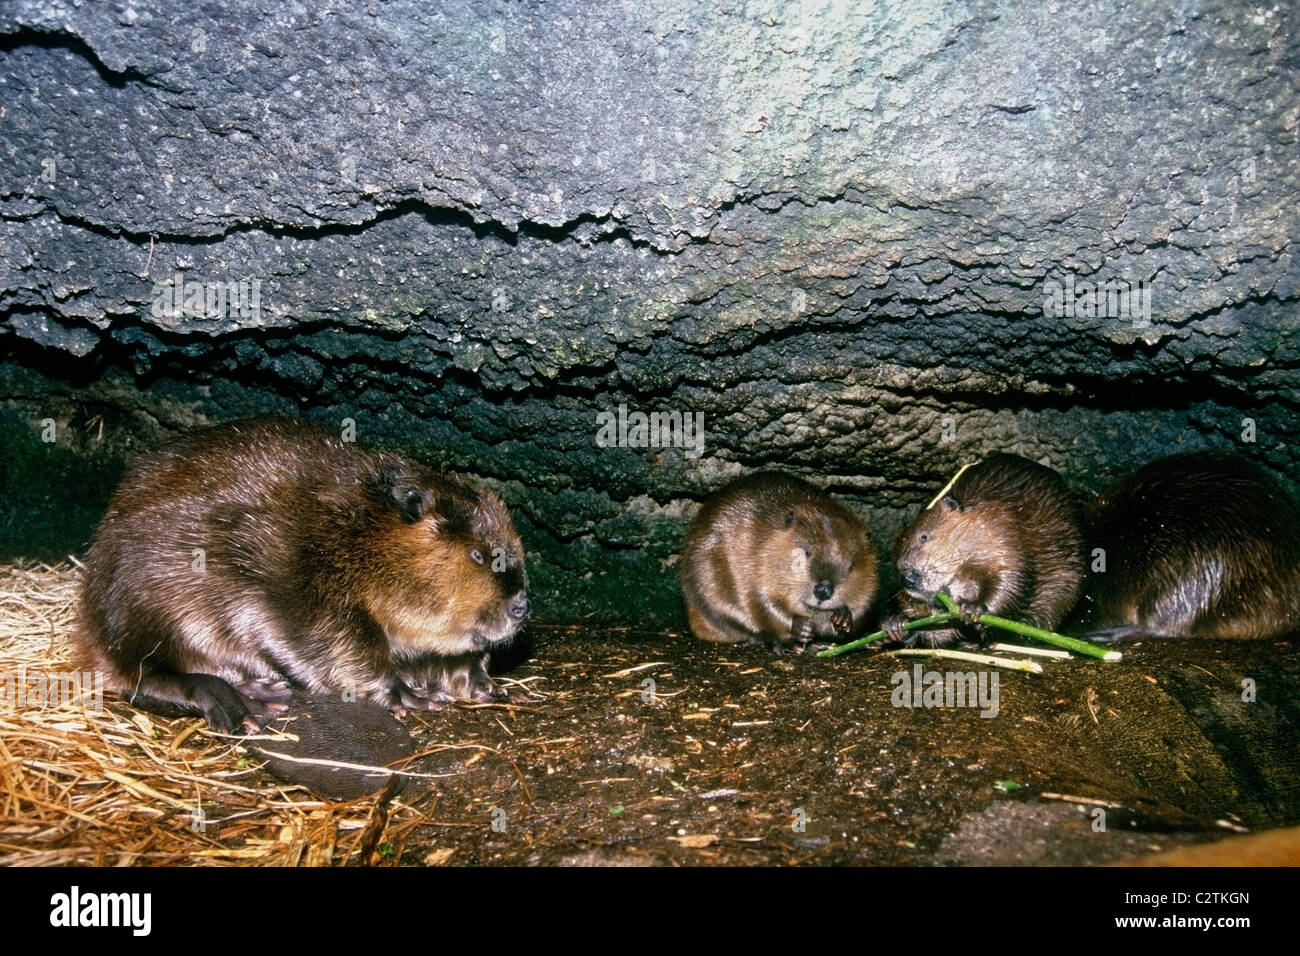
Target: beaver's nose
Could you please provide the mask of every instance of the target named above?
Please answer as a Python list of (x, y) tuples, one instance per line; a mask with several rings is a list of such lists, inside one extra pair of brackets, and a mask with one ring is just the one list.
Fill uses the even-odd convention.
[(815, 584), (814, 591), (815, 597), (820, 601), (828, 600), (834, 592), (834, 586), (832, 582), (823, 578)]
[(921, 585), (921, 574), (919, 570), (914, 568), (904, 569), (901, 576), (902, 582), (905, 588), (911, 590), (919, 590)]
[(516, 620), (521, 621), (528, 616), (530, 609), (530, 604), (526, 593), (520, 591), (509, 603), (507, 607), (507, 611), (510, 617)]

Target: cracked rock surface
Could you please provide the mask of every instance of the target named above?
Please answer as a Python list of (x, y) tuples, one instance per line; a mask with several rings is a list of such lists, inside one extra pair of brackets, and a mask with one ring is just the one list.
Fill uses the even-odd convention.
[[(1172, 2), (836, 4), (675, 0), (663, 3), (241, 3), (191, 10), (149, 0), (86, 4), (10, 0), (0, 10), (0, 396), (19, 428), (49, 417), (126, 452), (206, 419), (275, 410), (357, 420), (362, 435), (497, 484), (512, 503), (543, 577), (569, 610), (599, 604), (599, 579), (639, 574), (664, 586), (614, 603), (626, 616), (660, 600), (693, 503), (734, 473), (769, 465), (808, 475), (847, 496), (887, 537), (963, 461), (1000, 448), (1052, 463), (1085, 490), (1179, 446), (1240, 445), (1281, 473), (1300, 478), (1297, 222), (1300, 57), (1295, 6)], [(704, 415), (704, 449), (599, 446), (596, 416), (620, 410)]]

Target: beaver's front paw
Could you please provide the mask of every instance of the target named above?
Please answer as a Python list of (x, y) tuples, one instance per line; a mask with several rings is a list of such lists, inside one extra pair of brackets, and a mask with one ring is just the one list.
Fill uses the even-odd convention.
[(396, 717), (403, 717), (408, 710), (416, 710), (439, 711), (443, 709), (443, 704), (451, 699), (448, 695), (438, 692), (431, 693), (422, 688), (418, 689), (410, 687), (402, 681), (396, 679), (389, 687), (386, 696), (376, 701), (388, 707)]
[(884, 644), (888, 646), (903, 644), (905, 632), (904, 625), (910, 620), (902, 615), (893, 615), (883, 619), (880, 623), (880, 629), (886, 635)]
[(846, 606), (841, 606), (830, 612), (829, 619), (836, 636), (841, 639), (847, 637), (852, 633), (853, 627), (852, 611)]
[(963, 601), (959, 603), (960, 617), (963, 623), (968, 625), (978, 623), (981, 617), (988, 612), (987, 606), (978, 601)]
[(468, 695), (469, 699), (482, 703), (531, 703), (532, 699), (522, 692), (509, 690), (487, 677), (482, 677), (471, 682)]
[(248, 712), (243, 718), (242, 723), (245, 730), (249, 733), (258, 733), (265, 729), (270, 720), (283, 714), (289, 709), (293, 694), (292, 688), (288, 681), (282, 678), (268, 678), (250, 679), (234, 686)]

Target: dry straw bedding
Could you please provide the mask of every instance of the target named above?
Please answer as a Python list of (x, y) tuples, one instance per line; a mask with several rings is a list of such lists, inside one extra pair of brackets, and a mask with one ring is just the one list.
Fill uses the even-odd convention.
[[(214, 734), (198, 719), (167, 720), (137, 712), (110, 694), (99, 708), (88, 693), (80, 704), (41, 701), (36, 691), (40, 680), (73, 672), (68, 639), (74, 623), (78, 568), (27, 563), (0, 567), (0, 812), (0, 865), (337, 865), (400, 860), (407, 836), (426, 820), (428, 792), (405, 801), (383, 795), (343, 804), (324, 803), (302, 788), (277, 785), (233, 739)], [(18, 699), (20, 682), (37, 701)]]

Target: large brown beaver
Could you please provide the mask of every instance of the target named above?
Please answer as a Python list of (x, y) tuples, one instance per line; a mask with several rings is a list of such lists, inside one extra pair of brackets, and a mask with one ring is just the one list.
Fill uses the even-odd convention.
[(1088, 508), (1089, 542), (1095, 556), (1086, 584), (1083, 617), (1093, 639), (1116, 640), (1145, 636), (1247, 639), (1276, 637), (1300, 631), (1300, 505), (1290, 490), (1264, 468), (1238, 455), (1204, 450), (1156, 459), (1098, 497)]
[(687, 533), (681, 561), (680, 580), (690, 626), (696, 637), (707, 641), (764, 643), (779, 653), (793, 646), (847, 637), (860, 630), (875, 599), (879, 581), (877, 549), (864, 525), (842, 504), (804, 480), (777, 473), (754, 473), (731, 482), (703, 505)]
[[(1003, 615), (1047, 629), (1055, 628), (1077, 602), (1084, 574), (1081, 510), (1072, 492), (1055, 471), (1017, 455), (998, 453), (961, 472), (939, 500), (931, 503), (897, 538), (892, 552), (900, 575), (900, 614), (881, 623), (894, 642), (902, 639), (902, 623), (941, 611), (935, 600), (940, 591), (950, 596), (973, 624), (984, 613)], [(966, 629), (944, 628), (912, 632), (907, 642), (938, 646), (976, 637)]]
[(392, 709), (431, 708), (454, 695), (486, 699), (501, 695), (487, 674), (488, 654), (513, 639), (529, 610), (521, 544), (502, 501), (395, 455), (361, 448), (323, 427), (288, 418), (222, 424), (200, 430), (134, 462), (114, 495), (86, 556), (76, 641), (112, 687), (137, 706), (167, 715), (202, 714), (215, 729), (256, 728), (284, 709), (292, 691), (354, 695)]

